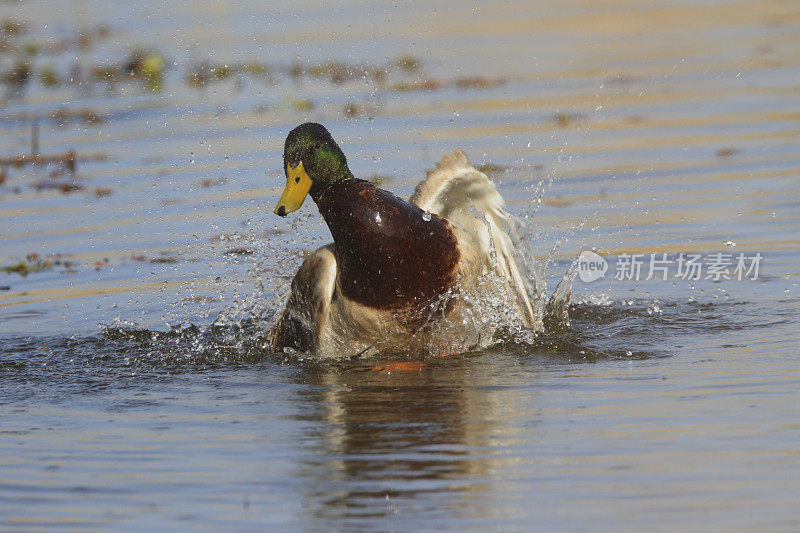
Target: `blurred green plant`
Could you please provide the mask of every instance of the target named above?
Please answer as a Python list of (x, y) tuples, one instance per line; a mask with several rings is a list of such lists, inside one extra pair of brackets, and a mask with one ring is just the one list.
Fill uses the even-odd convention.
[(26, 277), (29, 273), (33, 273), (46, 270), (52, 267), (52, 263), (48, 260), (40, 259), (36, 253), (27, 255), (26, 259), (12, 265), (0, 268), (0, 272), (11, 274), (14, 273), (18, 274), (23, 277)]
[(61, 81), (55, 71), (52, 67), (44, 67), (39, 73), (39, 80), (41, 85), (45, 87), (56, 87), (60, 85)]
[(165, 64), (164, 59), (159, 55), (154, 53), (150, 53), (143, 59), (141, 70), (146, 89), (154, 92), (158, 92), (162, 89)]

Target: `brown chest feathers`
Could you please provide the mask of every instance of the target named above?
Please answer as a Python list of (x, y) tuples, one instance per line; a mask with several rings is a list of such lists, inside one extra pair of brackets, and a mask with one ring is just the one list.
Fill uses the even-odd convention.
[(334, 239), (339, 281), (343, 296), (365, 306), (383, 310), (421, 309), (453, 285), (460, 256), (457, 241), (448, 222), (362, 180), (347, 180), (331, 185), (317, 202), (320, 211), (327, 223)]

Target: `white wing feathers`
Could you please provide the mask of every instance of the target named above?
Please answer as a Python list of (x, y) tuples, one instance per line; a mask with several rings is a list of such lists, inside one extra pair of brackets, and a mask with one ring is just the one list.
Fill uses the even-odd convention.
[[(465, 153), (459, 148), (443, 157), (434, 170), (429, 171), (425, 179), (417, 185), (410, 201), (425, 210), (444, 218), (468, 231), (474, 231), (479, 235), (483, 248), (480, 252), (490, 259), (493, 245), (496, 256), (495, 267), (498, 273), (506, 278), (518, 301), (521, 313), (527, 326), (532, 327), (536, 323), (534, 314), (526, 289), (526, 283), (514, 258), (514, 247), (509, 234), (514, 224), (504, 209), (505, 202), (490, 179), (471, 165)], [(469, 209), (474, 208), (475, 214)]]

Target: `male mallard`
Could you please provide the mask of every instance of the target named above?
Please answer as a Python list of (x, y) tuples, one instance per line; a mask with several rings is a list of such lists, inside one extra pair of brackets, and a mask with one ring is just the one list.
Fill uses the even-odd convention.
[[(329, 227), (334, 242), (311, 253), (301, 265), (292, 282), (286, 305), (268, 336), (273, 350), (289, 347), (323, 357), (350, 357), (366, 353), (383, 353), (453, 345), (434, 342), (442, 335), (468, 336), (456, 326), (467, 323), (468, 305), (463, 297), (491, 271), (500, 276), (508, 290), (510, 303), (526, 326), (534, 324), (534, 314), (525, 289), (525, 281), (513, 257), (513, 246), (506, 230), (509, 220), (503, 209), (503, 200), (488, 177), (474, 168), (460, 149), (446, 155), (416, 188), (409, 203), (367, 181), (353, 178), (344, 154), (325, 127), (315, 123), (304, 123), (288, 133), (284, 150), (285, 187), (274, 213), (283, 216), (300, 208), (309, 193)], [(445, 322), (446, 328), (435, 327)]]

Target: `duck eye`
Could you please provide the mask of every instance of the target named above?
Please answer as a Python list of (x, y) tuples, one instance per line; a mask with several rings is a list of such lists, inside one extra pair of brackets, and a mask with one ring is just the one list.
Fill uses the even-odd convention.
[(295, 178), (295, 182), (298, 183), (300, 182), (300, 178), (299, 176)]

